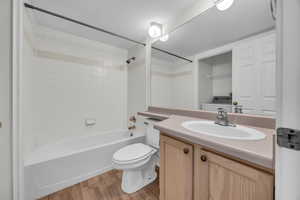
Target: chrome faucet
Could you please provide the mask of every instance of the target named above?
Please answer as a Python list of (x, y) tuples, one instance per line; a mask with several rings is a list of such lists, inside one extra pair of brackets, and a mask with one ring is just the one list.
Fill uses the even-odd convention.
[(238, 102), (234, 101), (236, 102), (233, 102), (233, 109), (234, 113), (238, 113), (242, 114), (243, 112), (243, 106), (242, 105), (238, 105)]
[(226, 110), (222, 108), (218, 108), (217, 121), (216, 119), (215, 124), (223, 126), (230, 126), (235, 127), (235, 125), (229, 122), (228, 117), (227, 111)]

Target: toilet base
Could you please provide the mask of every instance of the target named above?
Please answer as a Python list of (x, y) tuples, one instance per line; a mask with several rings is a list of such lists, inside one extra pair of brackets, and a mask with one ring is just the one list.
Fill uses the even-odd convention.
[(123, 172), (122, 179), (122, 183), (121, 187), (124, 192), (129, 194), (137, 191), (156, 180), (157, 176), (157, 174), (155, 170), (155, 163), (153, 158), (146, 166), (136, 169), (124, 170)]

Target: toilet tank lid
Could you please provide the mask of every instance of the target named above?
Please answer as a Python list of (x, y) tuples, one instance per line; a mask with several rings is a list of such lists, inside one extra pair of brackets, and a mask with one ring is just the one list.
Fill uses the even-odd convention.
[(151, 147), (147, 145), (141, 143), (137, 143), (135, 144), (129, 145), (122, 148), (115, 153), (114, 152), (113, 158), (115, 161), (124, 162), (139, 160), (139, 159), (147, 157), (150, 154), (155, 150)]

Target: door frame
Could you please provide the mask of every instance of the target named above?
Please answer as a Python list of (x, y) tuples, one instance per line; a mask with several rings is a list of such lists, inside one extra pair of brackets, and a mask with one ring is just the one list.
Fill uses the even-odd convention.
[[(12, 157), (13, 171), (12, 175), (13, 179), (13, 200), (24, 200), (24, 174), (23, 155), (22, 148), (23, 144), (21, 128), (20, 123), (21, 98), (20, 75), (22, 63), (22, 59), (23, 23), (23, 0), (13, 0), (12, 3), (13, 32), (12, 45), (13, 45), (12, 52), (12, 73), (11, 77), (12, 89), (12, 107), (11, 105), (12, 113), (12, 150), (13, 154)], [(277, 89), (277, 105), (281, 105), (282, 91), (282, 74), (277, 73), (277, 82), (279, 83)], [(282, 45), (279, 40), (279, 37), (277, 37), (277, 49), (282, 52)], [(151, 51), (148, 50), (146, 60), (150, 53), (150, 61), (148, 61), (148, 70), (151, 63)], [(282, 25), (280, 21), (277, 25), (277, 30), (281, 31)], [(150, 90), (148, 84), (148, 93), (147, 97), (150, 105)], [(281, 115), (280, 110), (278, 110), (277, 120), (281, 120)], [(201, 56), (195, 56), (195, 61), (197, 62)], [(277, 54), (277, 61), (279, 56), (281, 58), (279, 54)], [(277, 66), (278, 65), (282, 64), (277, 62)], [(227, 48), (226, 51), (227, 51), (231, 48)]]
[[(287, 1), (283, 0), (277, 0), (277, 5), (276, 12), (277, 18), (276, 22), (277, 32), (277, 58), (276, 69), (277, 77), (276, 75), (277, 82), (276, 89), (278, 97), (279, 97), (276, 103), (278, 109), (276, 118), (277, 120), (276, 127), (284, 127), (294, 129), (300, 129), (299, 122), (300, 118), (299, 105), (300, 94), (298, 86), (299, 84), (299, 76), (300, 70), (299, 66), (300, 62), (299, 56), (294, 52), (299, 52), (299, 38), (300, 26), (295, 19), (299, 18), (300, 10), (300, 0), (291, 0)], [(296, 199), (300, 196), (299, 187), (300, 181), (293, 175), (298, 172), (298, 170), (300, 163), (296, 161), (292, 163), (293, 158), (292, 152), (287, 149), (286, 154), (282, 153), (284, 149), (275, 144), (276, 153), (275, 166), (275, 174), (276, 200), (291, 199)], [(288, 163), (289, 169), (289, 173), (286, 173), (286, 167)], [(289, 184), (285, 184), (288, 180)]]
[(13, 21), (12, 28), (12, 74), (11, 78), (12, 88), (11, 86), (12, 94), (12, 131), (12, 160), (13, 170), (12, 174), (13, 186), (13, 200), (24, 200), (24, 175), (23, 152), (22, 150), (23, 142), (20, 123), (21, 97), (21, 90), (20, 83), (21, 79), (20, 75), (22, 63), (22, 51), (23, 43), (22, 45), (23, 37), (23, 0), (12, 0), (12, 17)]

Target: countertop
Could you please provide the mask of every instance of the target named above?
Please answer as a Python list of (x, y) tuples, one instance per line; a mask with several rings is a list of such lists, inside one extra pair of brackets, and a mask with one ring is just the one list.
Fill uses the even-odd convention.
[(138, 114), (146, 117), (154, 118), (159, 120), (163, 120), (167, 119), (172, 115), (162, 114), (150, 112), (144, 111), (146, 112), (138, 112)]
[(273, 129), (261, 128), (250, 126), (245, 127), (253, 128), (264, 133), (266, 136), (263, 140), (249, 141), (224, 139), (189, 131), (181, 126), (182, 122), (193, 120), (203, 120), (207, 121), (207, 119), (194, 118), (190, 117), (175, 115), (171, 115), (169, 118), (157, 123), (155, 123), (154, 127), (159, 130), (163, 133), (167, 135), (182, 139), (189, 142), (194, 144), (198, 144), (206, 148), (225, 154), (229, 156), (255, 164), (267, 169), (274, 170), (274, 155), (273, 151), (275, 130)]

